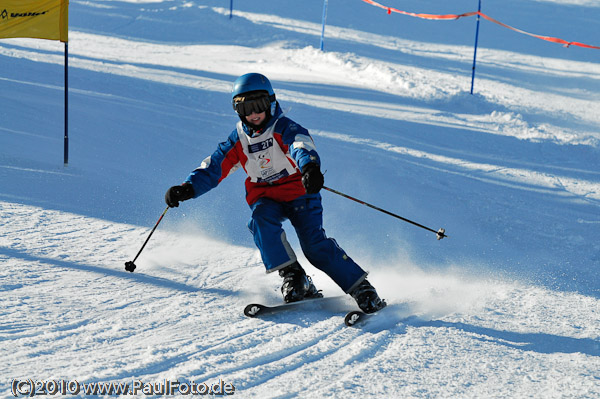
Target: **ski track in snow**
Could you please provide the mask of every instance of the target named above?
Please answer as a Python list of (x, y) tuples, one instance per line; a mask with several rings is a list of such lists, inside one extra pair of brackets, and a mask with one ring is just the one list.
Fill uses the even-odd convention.
[[(467, 380), (479, 387), (475, 393), (461, 384), (452, 387), (452, 394), (467, 397), (493, 396), (498, 386), (509, 385), (504, 394), (517, 394), (541, 385), (543, 397), (553, 397), (567, 389), (573, 397), (592, 397), (599, 393), (596, 375), (600, 361), (598, 301), (592, 298), (506, 283), (440, 279), (424, 275), (402, 276), (406, 298), (389, 295), (390, 308), (361, 328), (343, 327), (343, 312), (316, 311), (307, 313), (281, 314), (263, 320), (247, 319), (241, 313), (247, 295), (243, 294), (250, 273), (250, 281), (265, 287), (264, 279), (256, 267), (252, 250), (215, 242), (201, 236), (182, 236), (158, 231), (153, 244), (137, 262), (139, 269), (133, 274), (121, 270), (122, 259), (128, 259), (136, 248), (124, 248), (122, 242), (140, 242), (148, 230), (57, 211), (0, 202), (5, 234), (0, 239), (0, 256), (4, 265), (0, 288), (6, 305), (0, 334), (19, 351), (5, 353), (2, 374), (16, 378), (43, 374), (46, 378), (128, 382), (139, 378), (150, 381), (172, 378), (209, 382), (221, 379), (232, 383), (243, 397), (320, 397), (342, 397), (347, 390), (358, 396), (376, 392), (394, 397), (426, 395), (436, 397), (447, 395), (449, 382)], [(496, 362), (519, 361), (520, 369), (498, 368)], [(156, 260), (174, 251), (179, 256), (166, 265)], [(191, 248), (206, 247), (214, 259), (206, 259)], [(277, 290), (276, 280), (270, 279), (271, 290)], [(103, 238), (102, 242), (88, 240), (94, 236)], [(558, 377), (567, 374), (571, 376), (568, 381)], [(228, 253), (227, 261), (218, 254)]]
[[(377, 391), (393, 397), (418, 396), (426, 381), (428, 396), (445, 396), (449, 382), (467, 379), (480, 387), (474, 394), (467, 386), (454, 386), (452, 392), (466, 398), (495, 393), (497, 386), (509, 383), (506, 395), (542, 384), (544, 396), (553, 397), (567, 389), (574, 396), (599, 394), (596, 374), (599, 363), (597, 300), (574, 294), (562, 294), (519, 285), (476, 282), (455, 284), (418, 275), (403, 277), (405, 286), (413, 288), (411, 303), (392, 296), (388, 315), (373, 319), (365, 328), (344, 328), (341, 313), (331, 315), (328, 311), (300, 314), (281, 314), (265, 321), (244, 318), (241, 313), (244, 295), (234, 292), (247, 285), (248, 268), (239, 266), (253, 258), (253, 249), (231, 247), (200, 236), (180, 236), (159, 232), (149, 251), (136, 262), (141, 266), (133, 275), (122, 270), (120, 263), (134, 252), (120, 243), (141, 241), (147, 230), (56, 211), (1, 202), (0, 209), (7, 233), (0, 238), (0, 255), (4, 263), (1, 290), (9, 312), (3, 311), (2, 335), (20, 350), (6, 355), (2, 373), (16, 378), (33, 375), (90, 381), (158, 380), (168, 378), (202, 381), (227, 380), (245, 397), (285, 397), (344, 396), (340, 393), (351, 390), (357, 396)], [(216, 258), (208, 261), (189, 248), (207, 246)], [(509, 359), (520, 361), (520, 369), (498, 368), (494, 364)], [(178, 253), (178, 259), (167, 265), (155, 262), (168, 252)], [(258, 271), (253, 267), (250, 279), (260, 285)], [(456, 309), (472, 306), (469, 312), (453, 314)], [(103, 242), (89, 241), (101, 231)], [(218, 258), (219, 253), (227, 253), (229, 262)], [(566, 373), (572, 376), (570, 381), (558, 378)], [(432, 287), (417, 287), (427, 280)], [(58, 284), (63, 288), (58, 292), (52, 288)], [(515, 384), (515, 375), (523, 378)]]
[[(236, 386), (236, 398), (382, 397), (391, 398), (600, 398), (600, 308), (595, 273), (600, 260), (600, 247), (595, 241), (600, 201), (600, 172), (597, 167), (600, 132), (599, 64), (485, 48), (479, 49), (477, 95), (466, 94), (466, 77), (456, 73), (458, 66), (470, 65), (471, 46), (414, 41), (362, 27), (327, 26), (327, 38), (349, 50), (321, 52), (301, 40), (320, 37), (321, 24), (267, 12), (234, 10), (237, 25), (224, 34), (218, 18), (225, 19), (230, 10), (199, 1), (105, 0), (100, 2), (72, 1), (69, 64), (75, 78), (70, 90), (75, 108), (91, 112), (72, 116), (74, 152), (85, 154), (67, 168), (55, 168), (48, 153), (58, 148), (53, 122), (29, 116), (57, 101), (52, 95), (62, 92), (60, 78), (14, 73), (10, 67), (39, 71), (38, 66), (63, 66), (62, 44), (42, 40), (12, 39), (0, 42), (0, 56), (12, 73), (0, 71), (3, 105), (0, 121), (0, 316), (0, 391), (9, 397), (11, 379), (61, 379), (85, 382), (156, 382), (165, 379), (214, 383), (221, 379)], [(377, 260), (359, 259), (370, 266), (370, 279), (390, 306), (358, 329), (343, 326), (343, 315), (352, 302), (249, 320), (241, 312), (247, 302), (280, 302), (280, 277), (265, 274), (256, 249), (215, 239), (198, 225), (215, 209), (205, 202), (169, 211), (166, 219), (137, 261), (134, 274), (124, 271), (124, 261), (132, 260), (151, 229), (122, 222), (135, 200), (143, 213), (162, 200), (141, 187), (169, 185), (175, 158), (198, 162), (224, 119), (234, 121), (210, 101), (227, 99), (234, 77), (256, 69), (272, 78), (280, 102), (299, 111), (321, 149), (335, 156), (328, 159), (329, 177), (363, 194), (374, 188), (382, 192), (400, 182), (402, 187), (378, 198), (404, 210), (430, 207), (429, 195), (446, 194), (445, 209), (456, 230), (437, 247), (414, 244), (431, 252), (420, 263), (407, 256), (377, 253)], [(151, 40), (149, 27), (175, 24), (166, 11), (200, 16), (212, 34), (192, 45), (186, 36), (172, 42)], [(514, 268), (547, 272), (555, 281), (574, 283), (583, 293), (503, 276)], [(381, 237), (376, 218), (361, 226), (362, 209), (351, 208), (358, 221), (341, 232), (363, 246), (360, 234)], [(343, 294), (325, 275), (309, 266), (308, 272), (328, 297)], [(531, 0), (542, 5), (598, 8), (596, 0)], [(479, 264), (462, 256), (478, 249), (499, 264)], [(436, 252), (457, 256), (450, 266), (426, 267), (442, 260)], [(412, 230), (397, 245), (406, 248), (421, 237)], [(208, 137), (186, 136), (179, 124), (199, 129)], [(544, 84), (523, 81), (523, 77), (544, 77)], [(219, 199), (227, 203), (235, 193), (225, 191)], [(373, 56), (391, 50), (402, 57)], [(335, 222), (340, 212), (330, 208)]]

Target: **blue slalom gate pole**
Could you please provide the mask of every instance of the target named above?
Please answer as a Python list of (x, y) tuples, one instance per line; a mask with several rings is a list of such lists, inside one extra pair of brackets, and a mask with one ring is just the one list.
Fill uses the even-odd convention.
[(233, 4), (233, 0), (230, 0), (230, 12), (229, 19), (232, 19)]
[(324, 49), (324, 34), (326, 21), (327, 15), (327, 10), (328, 0), (324, 0), (323, 10), (322, 21), (322, 29), (320, 43), (320, 50), (323, 51)]
[(69, 148), (68, 139), (68, 44), (66, 41), (64, 44), (65, 48), (64, 71), (65, 88), (64, 97), (64, 165), (67, 166), (69, 156), (68, 152)]
[[(479, 30), (480, 20), (480, 14), (478, 14), (477, 17), (476, 31), (475, 40), (474, 53), (472, 71), (472, 77), (470, 94), (472, 95), (473, 93), (476, 64), (476, 60), (478, 41)], [(478, 13), (482, 12), (481, 11), (481, 0), (479, 0), (478, 9)]]

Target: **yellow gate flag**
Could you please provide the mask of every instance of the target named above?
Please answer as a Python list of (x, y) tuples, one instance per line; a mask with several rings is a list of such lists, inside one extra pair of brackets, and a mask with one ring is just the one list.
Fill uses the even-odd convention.
[(0, 0), (0, 38), (35, 38), (53, 40), (59, 40), (66, 43), (68, 40), (68, 0)]

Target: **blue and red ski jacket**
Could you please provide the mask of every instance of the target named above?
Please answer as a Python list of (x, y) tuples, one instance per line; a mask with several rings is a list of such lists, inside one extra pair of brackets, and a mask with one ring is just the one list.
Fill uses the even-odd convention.
[(227, 140), (219, 144), (217, 150), (203, 161), (187, 178), (186, 182), (191, 183), (194, 189), (195, 197), (199, 197), (218, 185), (221, 181), (241, 166), (248, 176), (245, 182), (247, 203), (251, 205), (264, 196), (277, 201), (288, 202), (306, 194), (301, 181), (301, 171), (305, 165), (312, 162), (320, 165), (320, 159), (308, 130), (286, 117), (277, 103), (274, 115), (260, 134), (254, 134), (240, 121)]

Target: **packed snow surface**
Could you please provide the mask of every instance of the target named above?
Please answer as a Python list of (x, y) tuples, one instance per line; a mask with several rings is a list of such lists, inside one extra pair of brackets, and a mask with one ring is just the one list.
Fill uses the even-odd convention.
[[(9, 39), (0, 40), (0, 309), (0, 390), (5, 398), (30, 382), (114, 383), (157, 387), (168, 382), (224, 389), (240, 398), (334, 397), (339, 398), (600, 398), (600, 81), (600, 51), (547, 43), (481, 20), (474, 90), (470, 95), (475, 19), (437, 22), (386, 13), (361, 1), (328, 2), (323, 52), (320, 48), (323, 1), (279, 2), (260, 0), (234, 3), (232, 18), (226, 1), (70, 0), (69, 24), (69, 165), (63, 166), (64, 92), (64, 44), (45, 40)], [(436, 235), (324, 190), (324, 228), (366, 271), (389, 307), (360, 327), (344, 327), (343, 315), (355, 306), (330, 279), (304, 259), (288, 223), (288, 235), (305, 268), (325, 295), (340, 299), (259, 319), (245, 318), (241, 311), (248, 302), (281, 303), (279, 275), (266, 274), (246, 226), (250, 211), (244, 199), (243, 172), (235, 173), (209, 194), (169, 210), (137, 261), (135, 273), (125, 272), (123, 263), (133, 259), (163, 211), (165, 190), (179, 183), (231, 132), (237, 119), (230, 106), (230, 88), (236, 77), (249, 71), (267, 74), (287, 115), (310, 130), (322, 159), (326, 185), (436, 230), (444, 226), (449, 237), (437, 242)], [(529, 32), (600, 46), (600, 5), (592, 0), (511, 0), (483, 5), (485, 14)], [(437, 14), (476, 11), (476, 1), (445, 2), (437, 0), (397, 2), (380, 2), (407, 11)], [(152, 396), (138, 389), (137, 397)]]

